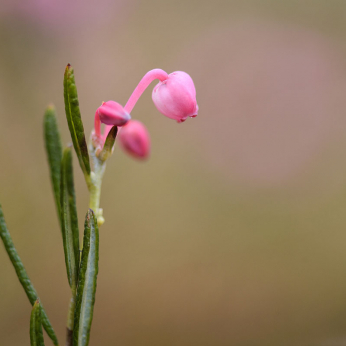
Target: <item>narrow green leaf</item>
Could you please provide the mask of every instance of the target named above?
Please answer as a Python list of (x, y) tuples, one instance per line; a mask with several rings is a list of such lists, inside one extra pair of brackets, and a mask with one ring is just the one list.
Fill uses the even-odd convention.
[(37, 300), (34, 305), (32, 309), (30, 321), (30, 338), (31, 346), (44, 346), (44, 341), (42, 329), (41, 311), (41, 307), (39, 301), (40, 300)]
[(113, 126), (108, 134), (103, 148), (98, 157), (101, 161), (106, 161), (107, 159), (112, 153), (114, 145), (118, 130), (117, 126)]
[(77, 89), (75, 84), (74, 71), (70, 64), (68, 64), (65, 70), (64, 79), (64, 93), (65, 109), (68, 125), (75, 150), (82, 170), (85, 175), (90, 175), (90, 166), (88, 150), (87, 145), (85, 138), (84, 129), (81, 117), (78, 98)]
[(87, 346), (89, 342), (90, 332), (93, 315), (93, 309), (95, 301), (96, 286), (98, 270), (99, 248), (99, 233), (96, 218), (93, 211), (89, 208), (85, 221), (83, 247), (79, 277), (77, 292), (74, 327), (73, 338), (73, 346)]
[(63, 244), (65, 256), (65, 260), (68, 279), (71, 288), (75, 288), (77, 284), (77, 280), (79, 264), (79, 236), (78, 221), (76, 205), (76, 201), (74, 187), (73, 176), (72, 155), (71, 148), (66, 148), (63, 153), (63, 157), (61, 163), (61, 185), (60, 189), (61, 193), (61, 224), (63, 239)]
[(60, 222), (60, 168), (62, 156), (62, 149), (60, 135), (59, 130), (57, 124), (55, 107), (51, 105), (47, 109), (44, 116), (44, 131), (45, 145), (47, 153), (50, 171), (51, 180), (53, 189), (58, 216)]
[[(1, 205), (0, 206), (0, 236), (4, 244), (5, 248), (12, 263), (16, 272), (18, 278), (22, 286), (23, 287), (30, 302), (33, 306), (38, 298), (36, 291), (31, 282), (20, 258), (15, 248), (11, 237), (7, 227)], [(58, 341), (52, 326), (42, 305), (41, 304), (42, 314), (42, 324), (48, 335), (56, 346), (58, 345)]]

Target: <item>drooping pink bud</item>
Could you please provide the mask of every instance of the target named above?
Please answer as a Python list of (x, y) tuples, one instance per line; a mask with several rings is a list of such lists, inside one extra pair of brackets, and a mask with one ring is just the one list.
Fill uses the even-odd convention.
[(130, 114), (118, 103), (114, 101), (106, 101), (108, 102), (103, 102), (101, 106), (96, 110), (95, 117), (95, 134), (101, 138), (101, 122), (107, 125), (116, 126), (122, 126), (126, 124), (131, 118)]
[(123, 106), (118, 103), (114, 101), (106, 101), (108, 102), (103, 102), (101, 106), (98, 108), (98, 112), (101, 122), (107, 125), (111, 125), (122, 126), (128, 121), (130, 120), (131, 116), (124, 110)]
[(183, 122), (189, 117), (195, 117), (198, 113), (198, 107), (196, 99), (196, 90), (192, 78), (186, 73), (179, 70), (168, 75), (168, 78), (158, 83), (153, 89), (152, 96), (153, 101), (158, 110), (164, 115), (179, 122)]
[(149, 134), (146, 128), (140, 121), (134, 120), (129, 120), (126, 125), (121, 128), (118, 135), (118, 139), (119, 143), (123, 150), (132, 156), (139, 159), (145, 159), (149, 156), (150, 152), (150, 139)]

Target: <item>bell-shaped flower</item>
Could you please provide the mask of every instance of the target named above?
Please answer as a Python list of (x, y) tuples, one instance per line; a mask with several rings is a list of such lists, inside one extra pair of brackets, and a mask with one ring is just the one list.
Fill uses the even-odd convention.
[(159, 112), (166, 116), (179, 122), (183, 122), (189, 117), (195, 117), (198, 113), (198, 106), (196, 100), (196, 90), (192, 78), (186, 73), (179, 70), (168, 75), (168, 78), (158, 83), (153, 89), (152, 96), (153, 101)]
[(125, 152), (136, 158), (141, 159), (145, 159), (149, 156), (150, 152), (150, 139), (149, 134), (146, 128), (140, 121), (134, 120), (129, 120), (127, 124), (120, 129), (118, 136), (118, 140), (121, 147)]

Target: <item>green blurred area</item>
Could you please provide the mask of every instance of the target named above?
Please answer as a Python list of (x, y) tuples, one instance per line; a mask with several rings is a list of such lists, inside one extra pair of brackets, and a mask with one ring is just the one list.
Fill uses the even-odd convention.
[[(48, 102), (56, 104), (63, 141), (67, 145), (70, 141), (63, 105), (62, 84), (65, 65), (70, 62), (74, 68), (85, 129), (88, 134), (92, 131), (94, 112), (102, 101), (113, 100), (124, 104), (143, 75), (152, 68), (161, 68), (169, 72), (180, 70), (188, 72), (196, 83), (199, 116), (179, 125), (158, 113), (151, 100), (151, 88), (145, 92), (132, 113), (132, 117), (144, 121), (151, 135), (152, 153), (148, 162), (136, 162), (117, 149), (107, 164), (101, 201), (106, 221), (100, 232), (100, 269), (90, 345), (196, 345), (200, 346), (315, 345), (346, 345), (346, 97), (346, 3), (342, 1), (203, 1), (99, 1), (96, 8), (90, 0), (71, 5), (66, 1), (42, 5), (36, 0), (25, 7), (19, 2), (3, 1), (0, 12), (0, 199), (13, 240), (63, 346), (70, 294), (65, 271), (62, 242), (54, 205), (43, 142), (43, 113)], [(29, 318), (31, 309), (4, 249), (0, 245), (0, 346), (29, 345)], [(82, 174), (74, 157), (78, 210), (81, 229), (88, 204), (88, 195)]]

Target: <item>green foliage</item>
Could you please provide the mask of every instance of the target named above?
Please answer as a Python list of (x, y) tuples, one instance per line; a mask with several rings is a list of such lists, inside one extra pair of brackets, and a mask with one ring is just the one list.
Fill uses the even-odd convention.
[(86, 216), (84, 234), (83, 247), (80, 270), (78, 283), (74, 321), (73, 344), (75, 346), (87, 346), (89, 342), (90, 332), (93, 315), (93, 309), (95, 301), (96, 286), (98, 270), (99, 248), (99, 232), (96, 218), (93, 211), (89, 209)]
[[(67, 331), (68, 329), (67, 345), (87, 346), (89, 342), (95, 299), (98, 270), (99, 248), (99, 232), (96, 216), (90, 208), (86, 216), (85, 223), (82, 255), (80, 260), (78, 218), (77, 213), (73, 174), (72, 155), (71, 146), (62, 151), (61, 140), (56, 118), (56, 112), (54, 106), (49, 106), (46, 110), (44, 117), (44, 138), (55, 202), (61, 228), (67, 275), (72, 294), (68, 317)], [(68, 63), (64, 76), (64, 96), (66, 116), (74, 148), (91, 193), (90, 204), (94, 209), (98, 211), (100, 185), (105, 166), (104, 161), (111, 155), (117, 133), (117, 126), (113, 127), (107, 137), (104, 147), (97, 157), (93, 154), (94, 163), (98, 167), (96, 178), (91, 176), (89, 156), (82, 123), (76, 86), (72, 67)], [(58, 340), (43, 307), (39, 302), (37, 293), (32, 284), (11, 239), (0, 204), (0, 236), (18, 277), (33, 307), (30, 322), (30, 336), (31, 346), (44, 346), (42, 325), (55, 345), (58, 346)]]
[(56, 112), (54, 106), (49, 106), (46, 110), (44, 117), (44, 133), (45, 145), (47, 153), (51, 179), (55, 201), (58, 214), (60, 222), (60, 168), (62, 156), (62, 149), (60, 136), (56, 118)]
[(34, 305), (32, 309), (30, 321), (30, 340), (31, 346), (44, 346), (44, 341), (42, 329), (41, 311), (41, 307), (39, 301), (40, 300), (37, 300)]
[(81, 117), (79, 106), (78, 96), (75, 81), (74, 74), (74, 70), (69, 63), (66, 67), (64, 77), (64, 93), (65, 109), (68, 125), (73, 143), (79, 162), (81, 168), (85, 176), (90, 176), (90, 166), (88, 150), (87, 145), (85, 138), (84, 129)]
[[(14, 245), (7, 227), (1, 205), (0, 206), (0, 236), (4, 244), (5, 248), (14, 267), (18, 278), (21, 284), (24, 289), (31, 304), (34, 305), (38, 297), (37, 293), (30, 280)], [(53, 340), (54, 345), (58, 345), (58, 341), (52, 326), (42, 305), (41, 307), (42, 311), (42, 323), (44, 328), (49, 336)]]
[(75, 194), (73, 176), (72, 155), (71, 148), (66, 148), (64, 151), (61, 163), (61, 184), (60, 188), (61, 194), (61, 226), (63, 238), (63, 245), (64, 249), (67, 274), (70, 287), (75, 288), (77, 284), (78, 271), (79, 265), (79, 233)]

